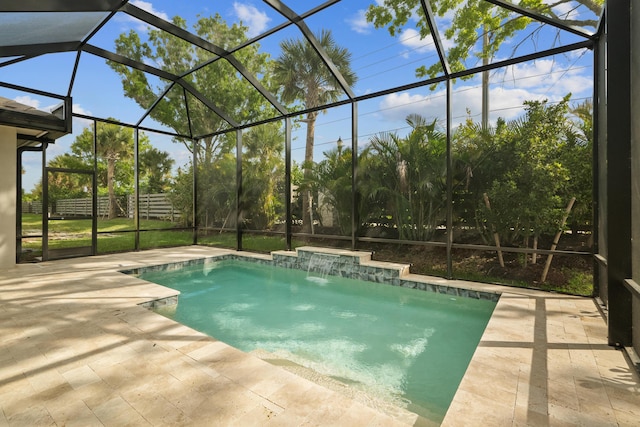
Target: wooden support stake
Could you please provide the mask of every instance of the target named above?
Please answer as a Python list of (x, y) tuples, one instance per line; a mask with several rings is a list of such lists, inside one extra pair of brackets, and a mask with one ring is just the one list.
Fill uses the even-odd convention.
[[(492, 223), (494, 240), (497, 248), (497, 253), (499, 262), (501, 267), (505, 267), (502, 253), (501, 249), (500, 244), (499, 234), (495, 231), (495, 228)], [(486, 207), (490, 212), (491, 210), (489, 199), (487, 193), (484, 193), (483, 196), (485, 203)]]
[[(562, 229), (564, 228), (570, 212), (576, 199), (572, 197), (565, 211), (565, 214), (563, 218), (559, 229), (555, 236), (553, 243), (551, 247), (551, 251), (555, 251), (562, 233)], [(549, 254), (547, 258), (540, 282), (544, 283), (546, 279), (550, 266), (554, 254)]]

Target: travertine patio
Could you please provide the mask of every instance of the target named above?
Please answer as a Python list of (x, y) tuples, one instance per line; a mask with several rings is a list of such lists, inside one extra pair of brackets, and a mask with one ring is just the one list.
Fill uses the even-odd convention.
[[(264, 361), (140, 307), (139, 303), (175, 295), (175, 291), (121, 274), (117, 270), (202, 257), (229, 252), (217, 249), (194, 246), (22, 265), (0, 272), (0, 426), (70, 425), (115, 425), (335, 425), (356, 426), (429, 425), (428, 421), (401, 411), (393, 416)], [(637, 425), (640, 414), (640, 383), (637, 373), (625, 359), (622, 352), (607, 346), (605, 321), (591, 299), (465, 282), (446, 282), (469, 288), (504, 292), (445, 419), (443, 425)], [(427, 278), (432, 283), (444, 280)]]

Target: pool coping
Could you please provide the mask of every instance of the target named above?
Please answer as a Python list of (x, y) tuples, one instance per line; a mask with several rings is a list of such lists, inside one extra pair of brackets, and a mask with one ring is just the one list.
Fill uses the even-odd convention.
[[(225, 422), (247, 421), (249, 425), (376, 425), (414, 425), (414, 421), (401, 423), (344, 397), (334, 399), (327, 389), (297, 380), (251, 355), (241, 354), (228, 346), (137, 305), (144, 302), (176, 295), (177, 291), (118, 272), (122, 270), (224, 254), (240, 254), (261, 259), (269, 256), (201, 246), (189, 246), (20, 265), (0, 272), (0, 320), (5, 332), (0, 338), (0, 425), (59, 423), (83, 420), (88, 424), (122, 424), (124, 418), (152, 425), (165, 425), (171, 419), (174, 425), (195, 425), (215, 420)], [(640, 379), (621, 351), (607, 345), (607, 326), (593, 299), (481, 283), (420, 276), (417, 280), (502, 294), (444, 419), (442, 426), (509, 425), (634, 425), (640, 415)], [(221, 378), (230, 386), (218, 393)], [(198, 388), (185, 382), (197, 380)]]

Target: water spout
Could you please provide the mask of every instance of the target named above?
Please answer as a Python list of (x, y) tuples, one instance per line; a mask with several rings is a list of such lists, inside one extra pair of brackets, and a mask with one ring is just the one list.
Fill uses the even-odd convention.
[(310, 258), (307, 270), (307, 280), (313, 281), (319, 283), (328, 283), (326, 276), (332, 272), (332, 268), (339, 259), (339, 255), (320, 253), (313, 253)]

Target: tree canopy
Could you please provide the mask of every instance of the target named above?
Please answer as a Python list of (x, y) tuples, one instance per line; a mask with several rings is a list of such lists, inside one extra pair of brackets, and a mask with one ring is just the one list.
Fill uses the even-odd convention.
[[(271, 106), (263, 96), (250, 84), (238, 75), (237, 71), (226, 59), (218, 58), (215, 54), (158, 29), (149, 29), (147, 41), (143, 41), (135, 30), (120, 35), (115, 42), (116, 52), (144, 63), (161, 64), (162, 69), (179, 76), (190, 70), (196, 70), (185, 75), (183, 79), (223, 112), (239, 123), (257, 120), (264, 116)], [(158, 87), (142, 71), (130, 68), (120, 63), (110, 62), (110, 66), (120, 75), (125, 95), (135, 101), (144, 109), (150, 108), (158, 96), (166, 91), (162, 100), (150, 112), (151, 118), (185, 136), (206, 135), (232, 128), (230, 124), (191, 94), (174, 84), (167, 92), (168, 82), (162, 82)], [(227, 25), (220, 15), (201, 17), (193, 26), (194, 33), (223, 50), (247, 41), (247, 27), (240, 24)], [(253, 43), (243, 49), (232, 54), (253, 75), (269, 76), (269, 55), (261, 52), (259, 43)], [(202, 161), (209, 162), (214, 158), (233, 148), (228, 138), (208, 136), (202, 139), (203, 149)], [(182, 29), (187, 27), (186, 20), (176, 15), (171, 22)], [(191, 141), (177, 138), (192, 151)], [(187, 118), (187, 104), (191, 122)]]
[[(452, 42), (451, 47), (445, 53), (452, 72), (461, 71), (467, 68), (465, 64), (471, 55), (476, 55), (478, 59), (493, 58), (503, 44), (518, 32), (525, 29), (532, 22), (531, 18), (513, 12), (483, 0), (428, 0), (436, 18), (450, 18), (450, 24), (440, 36)], [(369, 5), (366, 14), (367, 21), (373, 23), (376, 28), (386, 28), (392, 36), (400, 34), (411, 20), (416, 20), (415, 25), (422, 39), (429, 37), (431, 32), (422, 9), (422, 0), (386, 0)], [(564, 5), (576, 3), (572, 0), (559, 0), (551, 4), (544, 0), (524, 0), (517, 3), (522, 7), (549, 16), (572, 26), (597, 28), (597, 20), (592, 18), (570, 17), (559, 15), (557, 11)], [(437, 63), (428, 67), (421, 65), (416, 70), (416, 77), (434, 77), (442, 73), (442, 66)], [(581, 0), (580, 3), (587, 7), (596, 17), (600, 15), (604, 0)], [(486, 46), (475, 48), (482, 40), (484, 31), (488, 36), (488, 42)], [(535, 41), (536, 31), (532, 30), (527, 36)]]
[[(308, 110), (338, 100), (344, 93), (337, 80), (323, 61), (318, 53), (307, 39), (285, 39), (281, 44), (281, 55), (275, 60), (274, 71), (274, 82), (281, 85), (281, 97), (286, 102), (294, 103), (299, 102)], [(322, 30), (316, 37), (330, 60), (339, 71), (348, 85), (353, 85), (357, 79), (355, 72), (351, 69), (351, 53), (345, 48), (339, 46), (329, 30)], [(305, 120), (306, 129), (305, 155), (303, 164), (305, 181), (310, 183), (313, 179), (311, 165), (313, 161), (313, 153), (315, 133), (315, 125), (319, 110), (307, 112)], [(312, 223), (311, 214), (312, 206), (309, 193), (303, 194), (303, 224), (306, 232), (312, 231)]]

